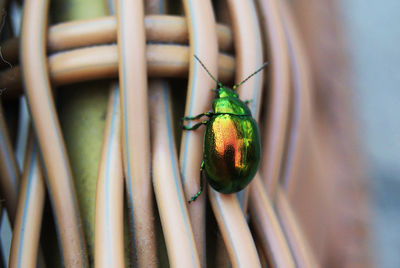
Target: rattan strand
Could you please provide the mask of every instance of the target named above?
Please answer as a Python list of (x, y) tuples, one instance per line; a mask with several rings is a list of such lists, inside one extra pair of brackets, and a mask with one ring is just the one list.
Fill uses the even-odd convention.
[[(116, 45), (104, 45), (95, 47), (83, 48), (55, 54), (48, 58), (49, 74), (52, 84), (56, 86), (67, 85), (73, 83), (109, 78), (115, 78), (118, 74), (118, 54)], [(189, 47), (176, 45), (147, 45), (146, 55), (147, 59), (147, 70), (149, 77), (163, 77), (167, 78), (176, 77), (185, 77), (188, 73), (190, 56)], [(5, 98), (19, 96), (22, 92), (22, 83), (20, 67), (16, 67), (0, 72), (0, 87), (5, 89), (3, 93)], [(223, 54), (219, 54), (218, 61), (218, 72), (221, 81), (232, 81), (235, 65), (233, 57)]]
[[(51, 54), (62, 51), (85, 47), (116, 43), (117, 35), (115, 16), (106, 17), (68, 22), (58, 24), (49, 27), (48, 32), (47, 44), (46, 48), (48, 53)], [(147, 15), (145, 19), (146, 40), (148, 43), (163, 44), (175, 44), (188, 45), (188, 31), (185, 17), (162, 15)], [(18, 62), (19, 48), (19, 38), (12, 38), (1, 44), (2, 55), (7, 62), (14, 64)], [(225, 25), (217, 24), (216, 28), (218, 40), (218, 44), (220, 51), (227, 52), (231, 52), (232, 48), (232, 34), (229, 28)], [(9, 67), (5, 61), (0, 61), (0, 68)]]

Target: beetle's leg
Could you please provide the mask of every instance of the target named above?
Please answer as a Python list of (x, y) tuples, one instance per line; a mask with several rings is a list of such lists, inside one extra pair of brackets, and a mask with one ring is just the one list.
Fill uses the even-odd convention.
[(251, 99), (249, 100), (244, 101), (245, 104), (248, 105), (252, 102), (254, 101)]
[(206, 120), (201, 122), (197, 124), (196, 124), (191, 127), (183, 125), (182, 128), (182, 129), (187, 130), (195, 130), (201, 126), (202, 125), (207, 125), (208, 121)]
[(214, 114), (210, 112), (205, 112), (207, 113), (203, 113), (198, 115), (194, 117), (184, 117), (183, 116), (182, 121), (187, 120), (193, 120), (198, 119), (204, 116), (206, 116), (210, 117)]
[(188, 202), (189, 204), (197, 199), (201, 194), (203, 190), (203, 183), (202, 172), (204, 169), (205, 164), (204, 160), (203, 160), (200, 167), (200, 189)]

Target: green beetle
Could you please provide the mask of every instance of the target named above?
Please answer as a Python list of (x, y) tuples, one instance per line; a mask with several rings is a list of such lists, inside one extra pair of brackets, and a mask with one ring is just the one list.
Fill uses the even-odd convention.
[[(236, 85), (232, 89), (222, 85), (222, 83), (215, 79), (196, 55), (193, 55), (217, 84), (217, 89), (213, 90), (216, 94), (212, 104), (212, 112), (208, 112), (192, 117), (183, 117), (182, 120), (195, 120), (207, 115), (210, 119), (201, 122), (190, 127), (186, 126), (181, 127), (185, 130), (194, 130), (202, 125), (206, 125), (203, 144), (203, 160), (200, 167), (200, 178), (204, 170), (208, 182), (217, 191), (225, 194), (238, 192), (247, 186), (256, 174), (260, 163), (261, 149), (259, 131), (257, 124), (253, 117), (249, 108), (247, 107), (248, 101), (243, 102), (239, 98), (235, 89), (264, 68), (268, 64), (266, 63), (243, 81)], [(203, 181), (201, 178), (200, 189), (188, 202), (190, 203), (196, 200), (203, 190)]]

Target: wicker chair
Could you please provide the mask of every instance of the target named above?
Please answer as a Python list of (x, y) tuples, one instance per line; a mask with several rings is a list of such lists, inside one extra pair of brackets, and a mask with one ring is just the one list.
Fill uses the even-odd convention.
[[(47, 0), (24, 0), (21, 34), (13, 38), (11, 34), (3, 33), (0, 81), (3, 108), (0, 114), (0, 193), (13, 231), (9, 267), (61, 266), (134, 267), (261, 267), (368, 267), (365, 190), (350, 108), (346, 55), (336, 21), (335, 1), (278, 1), (274, 0), (228, 1), (183, 0), (181, 6), (175, 1), (107, 1), (54, 1), (50, 9)], [(238, 83), (268, 60), (269, 66), (237, 89), (242, 100), (251, 99), (250, 108), (261, 129), (262, 158), (259, 170), (251, 184), (238, 194), (223, 195), (207, 186), (205, 193), (189, 206), (186, 201), (199, 190), (199, 168), (202, 158), (203, 130), (182, 132), (178, 122), (183, 115), (193, 116), (210, 110), (215, 83), (192, 56), (197, 55), (217, 79), (227, 85)], [(2, 0), (1, 7), (18, 15), (18, 2)], [(8, 15), (6, 27), (13, 24)], [(31, 119), (23, 120), (29, 113)]]

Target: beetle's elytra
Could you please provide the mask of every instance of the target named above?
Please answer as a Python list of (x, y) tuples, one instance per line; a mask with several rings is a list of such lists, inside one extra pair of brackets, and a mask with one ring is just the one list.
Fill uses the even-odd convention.
[[(192, 120), (207, 116), (209, 119), (196, 124), (191, 127), (183, 126), (184, 130), (194, 130), (202, 125), (206, 125), (203, 144), (203, 160), (200, 167), (200, 173), (204, 172), (208, 183), (217, 191), (223, 193), (234, 193), (239, 191), (246, 187), (254, 177), (259, 167), (261, 150), (259, 131), (256, 121), (252, 117), (250, 109), (247, 107), (247, 103), (240, 100), (235, 89), (264, 68), (267, 63), (241, 82), (233, 87), (233, 89), (227, 87), (215, 79), (196, 55), (194, 56), (211, 77), (217, 84), (217, 89), (213, 90), (216, 94), (212, 104), (212, 112), (208, 112), (192, 117), (184, 117), (183, 120)], [(201, 178), (200, 189), (189, 201), (190, 203), (196, 200), (203, 190), (203, 184)]]

